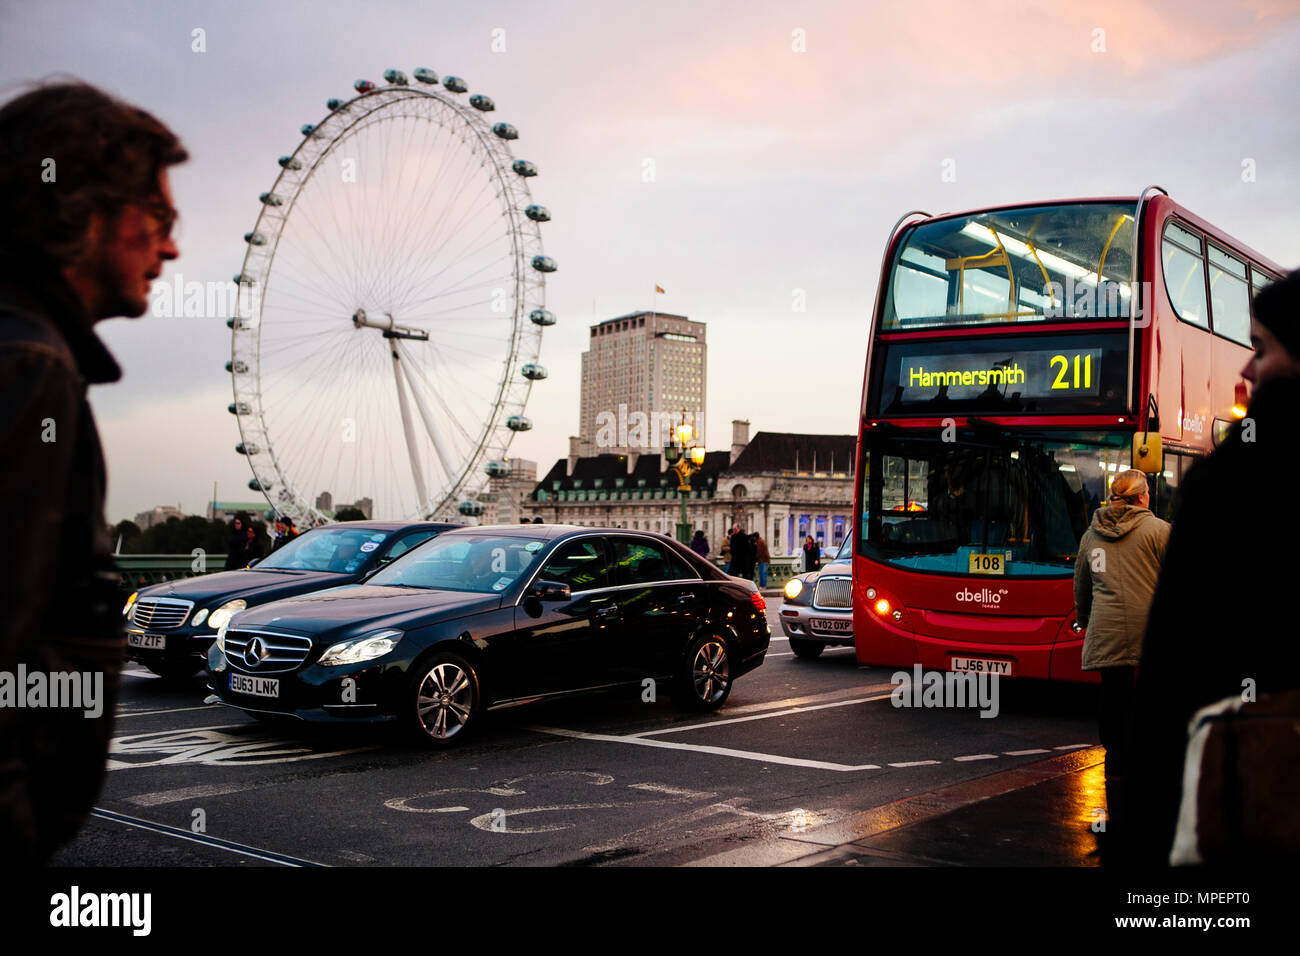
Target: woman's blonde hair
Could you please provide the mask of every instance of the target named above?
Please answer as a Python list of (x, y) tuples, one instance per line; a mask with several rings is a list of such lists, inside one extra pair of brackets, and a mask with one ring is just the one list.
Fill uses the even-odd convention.
[(1148, 482), (1145, 474), (1138, 469), (1130, 469), (1116, 475), (1112, 482), (1109, 499), (1111, 502), (1124, 501), (1130, 504), (1137, 504), (1137, 499), (1149, 490)]

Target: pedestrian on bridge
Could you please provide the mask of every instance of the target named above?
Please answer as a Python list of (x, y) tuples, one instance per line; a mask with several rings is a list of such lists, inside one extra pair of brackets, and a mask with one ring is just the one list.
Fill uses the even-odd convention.
[(1098, 671), (1102, 680), (1099, 734), (1105, 753), (1105, 786), (1107, 798), (1107, 835), (1102, 843), (1112, 843), (1116, 829), (1122, 826), (1123, 787), (1129, 767), (1128, 744), (1133, 714), (1136, 674), (1146, 622), (1170, 532), (1170, 525), (1150, 512), (1149, 484), (1145, 473), (1132, 468), (1117, 475), (1111, 485), (1108, 505), (1096, 510), (1080, 541), (1074, 577), (1077, 625), (1086, 630), (1082, 651), (1082, 669)]
[(179, 252), (170, 232), (176, 219), (166, 169), (188, 158), (177, 137), (152, 115), (83, 83), (54, 83), (31, 88), (0, 107), (0, 447), (6, 465), (0, 471), (0, 497), (15, 504), (8, 529), (12, 542), (0, 566), (0, 672), (53, 675), (72, 674), (97, 697), (93, 710), (83, 706), (0, 706), (0, 856), (7, 862), (40, 864), (75, 834), (91, 808), (101, 785), (125, 647), (118, 582), (104, 510), (106, 468), (86, 388), (119, 380), (121, 370), (92, 327), (104, 318), (145, 315), (151, 283)]

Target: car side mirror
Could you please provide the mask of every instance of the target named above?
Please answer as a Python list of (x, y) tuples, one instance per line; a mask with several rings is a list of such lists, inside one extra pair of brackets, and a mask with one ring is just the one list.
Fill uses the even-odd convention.
[(254, 558), (248, 562), (246, 566), (247, 568), (251, 568), (257, 564), (263, 559), (260, 558)]
[(540, 580), (531, 585), (526, 596), (542, 601), (569, 601), (572, 597), (570, 588), (566, 583), (554, 581)]

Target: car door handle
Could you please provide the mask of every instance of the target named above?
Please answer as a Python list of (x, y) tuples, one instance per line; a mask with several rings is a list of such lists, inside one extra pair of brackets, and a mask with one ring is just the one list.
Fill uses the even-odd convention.
[(599, 620), (606, 620), (615, 618), (619, 616), (620, 610), (616, 605), (612, 605), (598, 609), (594, 612), (593, 617)]
[(676, 600), (676, 603), (683, 604), (694, 603), (697, 599), (697, 595), (691, 592), (687, 592), (679, 595)]

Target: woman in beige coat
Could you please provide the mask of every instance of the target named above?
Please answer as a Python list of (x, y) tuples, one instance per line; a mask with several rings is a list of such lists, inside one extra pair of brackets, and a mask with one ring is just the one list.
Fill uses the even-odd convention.
[(1135, 469), (1118, 474), (1113, 481), (1108, 505), (1098, 509), (1080, 542), (1074, 578), (1077, 623), (1086, 630), (1082, 650), (1084, 670), (1099, 670), (1102, 680), (1099, 732), (1106, 755), (1105, 769), (1108, 811), (1112, 821), (1121, 797), (1122, 783), (1126, 770), (1129, 726), (1133, 716), (1136, 670), (1141, 654), (1144, 633), (1171, 526), (1149, 511), (1150, 498), (1146, 475)]

